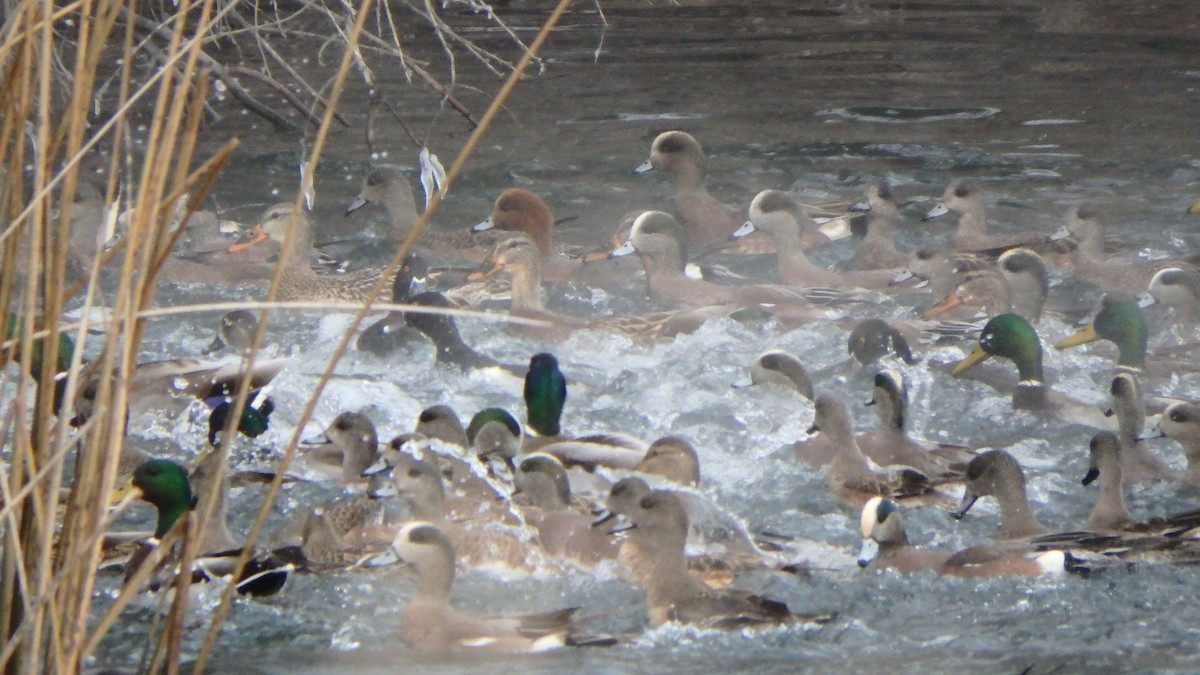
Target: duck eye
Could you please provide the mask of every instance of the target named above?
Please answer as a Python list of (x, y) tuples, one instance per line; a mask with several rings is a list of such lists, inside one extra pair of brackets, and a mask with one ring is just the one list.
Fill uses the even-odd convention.
[(1171, 421), (1179, 423), (1186, 421), (1187, 417), (1186, 413), (1181, 410), (1173, 410), (1170, 414)]
[(408, 475), (411, 478), (416, 478), (420, 476), (422, 472), (418, 467), (409, 468)]

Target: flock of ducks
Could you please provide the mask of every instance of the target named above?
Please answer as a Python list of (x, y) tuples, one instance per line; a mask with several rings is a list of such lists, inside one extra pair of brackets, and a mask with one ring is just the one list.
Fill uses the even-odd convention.
[[(1142, 483), (1170, 481), (1200, 487), (1200, 411), (1194, 402), (1153, 398), (1142, 391), (1185, 361), (1173, 345), (1159, 362), (1147, 355), (1153, 321), (1188, 327), (1195, 321), (1200, 285), (1191, 262), (1106, 254), (1102, 222), (1087, 207), (1071, 208), (1060, 232), (992, 232), (979, 182), (956, 179), (924, 218), (959, 217), (952, 239), (906, 252), (896, 245), (901, 206), (886, 181), (870, 181), (859, 204), (858, 247), (837, 270), (818, 265), (807, 254), (832, 240), (807, 207), (786, 191), (764, 190), (743, 211), (718, 202), (705, 188), (704, 152), (690, 133), (660, 133), (638, 172), (661, 171), (676, 189), (670, 210), (634, 213), (594, 250), (570, 248), (555, 240), (556, 218), (542, 197), (521, 187), (505, 190), (479, 225), (454, 232), (426, 231), (392, 280), (393, 301), (421, 307), (499, 306), (518, 319), (506, 328), (547, 348), (576, 331), (614, 331), (638, 340), (670, 338), (718, 318), (772, 322), (781, 329), (832, 321), (849, 331), (848, 352), (874, 375), (870, 403), (879, 413), (879, 427), (859, 433), (839, 387), (784, 350), (769, 350), (748, 366), (751, 384), (790, 391), (813, 404), (813, 427), (787, 451), (824, 472), (831, 499), (859, 517), (862, 540), (859, 567), (970, 576), (1058, 574), (1156, 562), (1195, 562), (1200, 551), (1200, 514), (1188, 512), (1140, 521), (1129, 511), (1125, 495)], [(384, 357), (415, 339), (434, 343), (436, 367), (467, 371), (499, 370), (524, 377), (525, 423), (503, 408), (488, 408), (466, 417), (442, 404), (424, 409), (410, 431), (382, 444), (371, 418), (346, 410), (304, 447), (305, 479), (333, 486), (341, 496), (297, 511), (253, 553), (254, 564), (237, 582), (243, 592), (262, 597), (284, 588), (289, 574), (406, 565), (414, 571), (417, 589), (402, 618), (401, 636), (413, 649), (535, 651), (567, 645), (611, 645), (620, 638), (586, 632), (578, 608), (526, 616), (478, 617), (453, 608), (451, 592), (458, 570), (495, 567), (535, 574), (610, 565), (644, 590), (648, 622), (726, 629), (794, 624), (821, 625), (837, 620), (830, 608), (794, 608), (779, 600), (727, 587), (733, 578), (749, 569), (805, 575), (814, 567), (787, 539), (749, 529), (700, 491), (704, 450), (680, 435), (645, 440), (617, 431), (572, 435), (563, 429), (568, 380), (553, 354), (540, 350), (526, 365), (501, 363), (466, 344), (452, 316), (407, 311), (390, 314), (363, 332), (358, 348)], [(1023, 468), (1010, 452), (929, 441), (913, 435), (906, 369), (928, 369), (935, 379), (982, 374), (1041, 425), (1086, 424), (1095, 427), (1084, 485), (1099, 482), (1094, 510), (1076, 530), (1055, 533), (1041, 523), (1029, 500)], [(227, 256), (244, 256), (262, 242), (277, 242), (270, 264), (283, 267), (278, 299), (361, 302), (382, 271), (369, 268), (334, 272), (314, 267), (316, 226), (307, 214), (282, 203), (265, 210), (249, 241), (224, 249)], [(1106, 406), (1089, 405), (1054, 390), (1046, 380), (1038, 327), (1047, 316), (1076, 318), (1078, 308), (1056, 303), (1048, 261), (1073, 261), (1060, 275), (1105, 294), (1096, 312), (1053, 346), (1061, 351), (1100, 340), (1115, 343), (1117, 357), (1105, 381)], [(575, 316), (546, 308), (545, 289), (591, 281), (626, 255), (638, 258), (653, 311), (635, 315)], [(1000, 512), (997, 539), (955, 551), (910, 545), (903, 514), (916, 508), (944, 508), (959, 520), (990, 496)], [(204, 491), (205, 462), (192, 475), (172, 460), (144, 459), (132, 471), (129, 488), (158, 509), (155, 537), (162, 537)], [(393, 244), (405, 239), (417, 217), (411, 189), (401, 170), (383, 166), (368, 173), (346, 215), (373, 204), (387, 210)], [(225, 526), (225, 478), (197, 574), (218, 577), (219, 561), (242, 551)], [(770, 282), (753, 282), (692, 264), (715, 253), (759, 255)], [(223, 317), (209, 352), (244, 350), (255, 330), (256, 315), (242, 309)], [(267, 427), (272, 408), (263, 391), (237, 425), (214, 411), (209, 442), (220, 443), (228, 426), (252, 437)], [(946, 369), (923, 354), (932, 340), (961, 343), (970, 353)], [(1147, 443), (1164, 435), (1182, 446), (1188, 467), (1181, 473)], [(146, 544), (119, 560), (131, 579)], [(435, 269), (432, 260), (469, 262), (468, 270)], [(1013, 362), (1011, 367), (980, 367), (992, 358)], [(610, 277), (616, 285), (631, 275), (623, 268)]]

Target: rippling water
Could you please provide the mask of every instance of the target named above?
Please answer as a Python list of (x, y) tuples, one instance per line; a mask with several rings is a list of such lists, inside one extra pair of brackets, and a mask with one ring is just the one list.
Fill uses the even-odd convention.
[[(518, 184), (542, 194), (560, 216), (578, 216), (561, 234), (572, 243), (597, 243), (633, 208), (665, 205), (671, 189), (660, 177), (631, 177), (658, 131), (681, 127), (696, 135), (709, 153), (710, 188), (720, 199), (744, 205), (761, 188), (794, 188), (810, 200), (858, 198), (867, 175), (889, 176), (904, 201), (902, 246), (949, 235), (952, 223), (918, 219), (953, 177), (982, 178), (993, 224), (1014, 230), (1056, 229), (1066, 204), (1090, 201), (1129, 245), (1167, 254), (1186, 251), (1198, 221), (1183, 212), (1200, 193), (1196, 119), (1200, 96), (1200, 14), (1191, 0), (1148, 4), (1101, 0), (1033, 2), (603, 2), (577, 2), (546, 50), (544, 75), (524, 81), (436, 220), (447, 228), (481, 221), (500, 190)], [(868, 399), (871, 374), (845, 365), (846, 327), (828, 323), (785, 332), (773, 323), (743, 325), (722, 319), (670, 344), (636, 345), (614, 336), (580, 334), (555, 347), (572, 386), (566, 417), (577, 433), (617, 426), (646, 438), (685, 433), (700, 448), (705, 492), (756, 526), (826, 543), (840, 550), (813, 579), (761, 577), (744, 581), (803, 610), (838, 610), (841, 619), (820, 631), (779, 630), (726, 636), (665, 627), (618, 648), (510, 658), (416, 655), (393, 646), (410, 581), (396, 570), (296, 577), (282, 596), (265, 602), (240, 602), (228, 623), (214, 671), (278, 672), (488, 670), (646, 672), (693, 670), (971, 672), (1196, 669), (1196, 569), (1158, 568), (1088, 580), (904, 578), (853, 569), (858, 518), (826, 494), (823, 474), (798, 463), (782, 447), (802, 436), (813, 415), (807, 400), (775, 388), (731, 389), (756, 354), (773, 345), (793, 351), (817, 374), (817, 387), (842, 390), (851, 402)], [(1087, 466), (1085, 427), (1048, 428), (1010, 410), (1004, 395), (922, 364), (910, 369), (914, 429), (930, 438), (1009, 449), (1026, 467), (1035, 508), (1052, 529), (1072, 529), (1084, 520), (1096, 494), (1077, 485)], [(323, 396), (315, 420), (323, 423), (343, 409), (360, 409), (376, 421), (384, 438), (409, 427), (422, 407), (443, 401), (464, 414), (488, 405), (519, 407), (519, 386), (431, 370), (432, 351), (418, 345), (395, 361), (352, 352)], [(470, 610), (532, 610), (579, 604), (601, 630), (636, 630), (643, 622), (639, 591), (603, 573), (502, 581), (483, 573), (462, 574), (453, 597)], [(300, 143), (242, 119), (212, 129), (214, 144), (235, 133), (247, 141), (217, 190), (223, 204), (256, 204), (237, 215), (249, 221), (260, 205), (291, 196)], [(284, 443), (347, 318), (292, 315), (275, 317), (269, 339), (295, 362), (278, 380), (279, 413), (263, 444)], [(342, 218), (368, 158), (357, 127), (334, 138), (318, 179), (318, 215), (328, 235), (383, 232), (383, 214)], [(447, 163), (468, 132), (450, 111), (434, 116), (435, 94), (380, 72), (409, 121)], [(961, 524), (934, 508), (907, 512), (911, 540), (954, 548), (986, 540), (998, 527), (995, 509), (983, 503)], [(1046, 354), (1050, 380), (1098, 402), (1110, 362), (1091, 351)], [(208, 343), (214, 315), (150, 325), (146, 357), (193, 355)], [(203, 436), (198, 411), (194, 418), (131, 420), (140, 442), (172, 455), (188, 457)], [(524, 362), (539, 346), (503, 334), (494, 324), (463, 322), (467, 342), (507, 362)], [(1196, 507), (1196, 496), (1167, 485), (1136, 489), (1129, 503), (1136, 516)], [(100, 663), (126, 665), (149, 614), (133, 614), (104, 645)], [(481, 112), (497, 83), (461, 58), (464, 104)], [(165, 287), (159, 303), (261, 295), (261, 289)], [(513, 2), (499, 12), (528, 40), (544, 15), (544, 2)], [(1148, 391), (1200, 399), (1200, 382), (1193, 375), (1145, 383)], [(502, 50), (502, 38), (466, 14), (454, 18), (466, 35)], [(396, 163), (414, 163), (399, 130), (383, 128), (381, 142)], [(247, 524), (261, 492), (235, 490), (235, 524)], [(578, 311), (601, 297), (579, 287), (551, 300)], [(640, 286), (606, 288), (611, 303), (642, 306)], [(1039, 327), (1047, 343), (1073, 330), (1052, 318)], [(949, 363), (964, 353), (953, 344), (931, 353), (926, 362)], [(763, 277), (761, 263), (719, 257), (717, 261)], [(850, 255), (845, 241), (815, 256), (826, 263)], [(1051, 296), (1067, 303), (1092, 300), (1065, 286)], [(873, 409), (851, 405), (860, 426), (874, 426)], [(1172, 443), (1154, 446), (1178, 466), (1184, 461)], [(294, 506), (303, 490), (289, 487), (280, 508)], [(345, 105), (365, 109), (365, 93), (356, 91)]]

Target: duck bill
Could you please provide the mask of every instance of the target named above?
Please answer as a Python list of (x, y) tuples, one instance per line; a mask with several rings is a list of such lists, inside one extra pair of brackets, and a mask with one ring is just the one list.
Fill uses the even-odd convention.
[(963, 303), (962, 297), (955, 291), (946, 296), (942, 301), (925, 311), (924, 318), (929, 319), (935, 318), (962, 305)]
[(236, 253), (244, 251), (260, 243), (268, 240), (269, 236), (263, 229), (261, 224), (256, 224), (250, 232), (249, 238), (245, 241), (231, 245), (227, 250), (228, 253)]
[(345, 215), (348, 216), (359, 209), (366, 205), (369, 201), (360, 193), (350, 204), (345, 211)]
[(1048, 236), (1047, 240), (1053, 242), (1056, 241), (1065, 240), (1071, 236), (1071, 230), (1065, 225), (1058, 228), (1055, 232)]
[(1187, 214), (1195, 214), (1200, 213), (1200, 200), (1195, 201), (1187, 210)]
[(391, 565), (403, 562), (403, 560), (399, 555), (394, 546), (389, 546), (388, 550), (365, 561), (364, 565), (368, 567), (374, 567)]
[(226, 346), (226, 344), (219, 334), (213, 339), (213, 340), (205, 349), (201, 351), (202, 356), (214, 353), (220, 350)]
[(889, 283), (889, 286), (902, 283), (914, 277), (916, 275), (907, 269), (900, 271)]
[(973, 368), (991, 357), (991, 355), (985, 351), (980, 346), (976, 346), (972, 352), (955, 366), (951, 371), (952, 376), (957, 377)]
[(958, 510), (950, 513), (951, 517), (956, 520), (961, 520), (977, 501), (980, 495), (975, 494), (968, 490), (964, 494)]
[(132, 475), (125, 483), (114, 488), (110, 493), (109, 500), (110, 506), (114, 507), (131, 500), (141, 498), (143, 494), (142, 490), (133, 484)]
[(922, 221), (926, 221), (938, 218), (947, 214), (949, 211), (948, 207), (943, 203), (939, 203), (922, 216)]
[(389, 469), (388, 463), (385, 458), (381, 457), (376, 461), (365, 469), (363, 471), (361, 475), (364, 477), (369, 477), (383, 472)]
[(622, 257), (634, 254), (636, 250), (631, 241), (627, 241), (616, 249), (608, 253), (607, 257), (610, 258)]
[(751, 221), (746, 221), (743, 225), (729, 235), (730, 240), (735, 240), (747, 236), (757, 230)]
[(471, 228), (472, 232), (483, 232), (494, 228), (495, 224), (493, 218), (490, 216), (484, 220)]
[(333, 444), (326, 434), (322, 433), (320, 435), (306, 439), (303, 439), (300, 444), (308, 446), (319, 446)]
[(635, 168), (632, 173), (635, 175), (642, 174), (646, 173), (653, 170), (654, 168), (650, 159), (648, 159)]
[(860, 567), (866, 567), (877, 558), (879, 551), (879, 543), (872, 539), (867, 538), (862, 541), (862, 545), (858, 557), (857, 562)]
[(1064, 349), (1081, 345), (1097, 341), (1102, 338), (1095, 332), (1094, 322), (1088, 324), (1077, 333), (1058, 342), (1054, 345), (1056, 349)]
[(1081, 482), (1085, 486), (1089, 485), (1099, 477), (1100, 473), (1099, 469), (1095, 467), (1090, 467)]
[(1157, 298), (1148, 292), (1143, 292), (1136, 297), (1136, 303), (1139, 308), (1145, 308), (1153, 305), (1157, 303)]

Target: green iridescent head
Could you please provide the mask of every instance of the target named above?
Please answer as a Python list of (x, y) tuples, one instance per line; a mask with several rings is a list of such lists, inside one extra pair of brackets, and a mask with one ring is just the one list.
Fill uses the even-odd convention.
[(1019, 376), (1022, 382), (1043, 382), (1041, 342), (1036, 331), (1028, 321), (1019, 315), (1010, 313), (997, 316), (988, 321), (981, 333), (978, 345), (972, 353), (956, 365), (952, 371), (952, 375), (958, 376), (992, 356), (998, 356), (1012, 360), (1018, 368)]
[(560, 421), (567, 394), (566, 380), (559, 368), (557, 359), (549, 353), (538, 353), (531, 358), (524, 385), (524, 396), (529, 427), (540, 436), (555, 436), (561, 432)]

